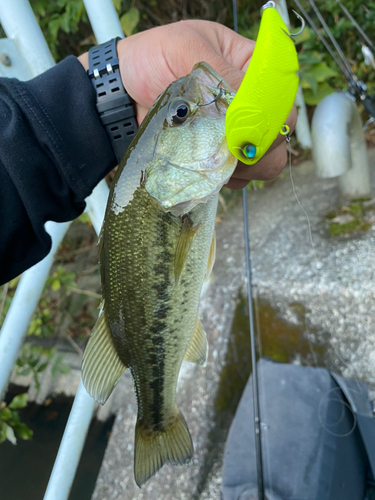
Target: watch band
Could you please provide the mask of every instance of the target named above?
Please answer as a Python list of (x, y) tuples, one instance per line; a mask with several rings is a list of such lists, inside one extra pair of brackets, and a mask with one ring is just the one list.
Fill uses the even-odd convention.
[(133, 100), (128, 94), (123, 86), (119, 70), (119, 62), (116, 49), (117, 41), (121, 39), (118, 37), (107, 42), (89, 49), (89, 69), (87, 73), (91, 80), (97, 95), (97, 102), (96, 106), (101, 120), (109, 136), (114, 151), (119, 163), (133, 138), (137, 129), (136, 112)]

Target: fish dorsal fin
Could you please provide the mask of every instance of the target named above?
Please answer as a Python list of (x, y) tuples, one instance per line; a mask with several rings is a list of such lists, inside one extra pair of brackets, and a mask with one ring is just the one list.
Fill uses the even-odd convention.
[(106, 316), (104, 310), (99, 317), (93, 329), (84, 353), (82, 367), (82, 382), (90, 396), (98, 402), (104, 404), (112, 392), (120, 377), (126, 368), (120, 359), (117, 353)]
[(216, 232), (214, 231), (211, 243), (209, 255), (208, 259), (206, 272), (205, 277), (206, 281), (209, 277), (212, 271), (215, 262), (216, 250)]
[(181, 275), (196, 234), (198, 229), (200, 225), (193, 226), (193, 223), (188, 215), (185, 215), (182, 222), (181, 231), (179, 239), (177, 243), (175, 257), (174, 261), (175, 283), (177, 285), (179, 281)]
[(199, 364), (205, 367), (208, 353), (208, 345), (207, 341), (206, 334), (199, 318), (197, 318), (195, 329), (184, 357), (184, 360)]

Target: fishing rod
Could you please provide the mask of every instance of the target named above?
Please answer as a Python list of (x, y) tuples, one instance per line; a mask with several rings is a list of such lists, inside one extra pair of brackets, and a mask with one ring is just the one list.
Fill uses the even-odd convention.
[[(234, 156), (245, 164), (252, 165), (259, 161), (266, 153), (279, 134), (283, 135), (288, 143), (290, 129), (286, 122), (295, 100), (298, 88), (298, 57), (292, 37), (302, 32), (305, 23), (302, 17), (297, 14), (302, 22), (302, 29), (297, 33), (290, 33), (278, 12), (274, 1), (268, 1), (261, 9), (262, 18), (256, 43), (248, 68), (241, 84), (227, 110), (225, 119), (226, 137), (229, 150)], [(253, 310), (248, 217), (246, 188), (243, 188), (243, 199), (244, 227), (249, 317), (251, 350), (255, 447), (258, 493), (259, 500), (265, 500), (264, 474), (262, 456), (261, 429), (261, 418), (259, 400), (259, 387)], [(233, 1), (234, 30), (238, 31), (236, 0)]]
[(372, 100), (367, 93), (367, 88), (364, 82), (358, 79), (358, 77), (354, 74), (348, 61), (334, 37), (318, 8), (313, 0), (309, 0), (310, 5), (311, 5), (338, 54), (339, 58), (336, 55), (325, 38), (301, 4), (298, 0), (294, 0), (294, 1), (313, 30), (324, 45), (327, 50), (346, 78), (348, 85), (348, 92), (357, 100), (362, 103), (366, 111), (371, 118), (375, 119), (375, 106)]
[[(262, 456), (261, 431), (261, 423), (259, 397), (259, 385), (257, 368), (256, 349), (253, 308), (252, 299), (252, 285), (251, 266), (250, 245), (248, 219), (247, 194), (246, 187), (242, 188), (243, 205), (244, 227), (245, 250), (246, 260), (247, 288), (249, 317), (251, 353), (253, 392), (254, 421), (255, 443), (257, 474), (257, 483), (259, 500), (265, 500), (263, 463)], [(233, 8), (234, 30), (238, 34), (237, 1), (233, 0)]]

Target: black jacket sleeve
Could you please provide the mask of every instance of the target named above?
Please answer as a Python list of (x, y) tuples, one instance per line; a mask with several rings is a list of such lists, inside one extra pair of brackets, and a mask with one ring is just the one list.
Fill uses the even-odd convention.
[(45, 257), (51, 248), (51, 240), (44, 228), (45, 221), (64, 222), (75, 218), (82, 213), (85, 207), (84, 199), (90, 194), (95, 186), (117, 163), (109, 139), (96, 111), (96, 93), (83, 67), (75, 57), (70, 56), (50, 70), (27, 82), (21, 82), (15, 79), (0, 78), (0, 284), (7, 282)]

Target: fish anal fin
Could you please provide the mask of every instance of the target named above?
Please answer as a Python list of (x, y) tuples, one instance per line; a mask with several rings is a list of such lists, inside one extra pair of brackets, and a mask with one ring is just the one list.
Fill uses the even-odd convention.
[(205, 366), (206, 364), (208, 352), (208, 345), (207, 341), (206, 334), (199, 318), (197, 318), (195, 329), (191, 339), (184, 357), (184, 360)]
[(184, 418), (180, 411), (176, 407), (176, 415), (169, 422), (165, 429), (155, 431), (145, 428), (142, 422), (138, 420), (136, 425), (135, 434), (134, 478), (139, 488), (148, 481), (164, 464), (179, 465), (183, 465), (189, 463), (193, 456), (194, 450), (191, 436)]
[(211, 243), (209, 255), (207, 265), (205, 277), (206, 281), (209, 277), (212, 271), (215, 262), (216, 250), (216, 232), (214, 231)]
[(90, 396), (98, 402), (104, 404), (112, 392), (120, 377), (126, 368), (118, 356), (113, 340), (108, 322), (104, 310), (97, 320), (90, 337), (84, 353), (82, 367), (82, 378), (83, 384)]
[(177, 243), (174, 264), (175, 284), (177, 285), (179, 281), (181, 275), (195, 237), (200, 225), (198, 224), (194, 226), (191, 220), (188, 215), (184, 215), (182, 223), (180, 236)]

